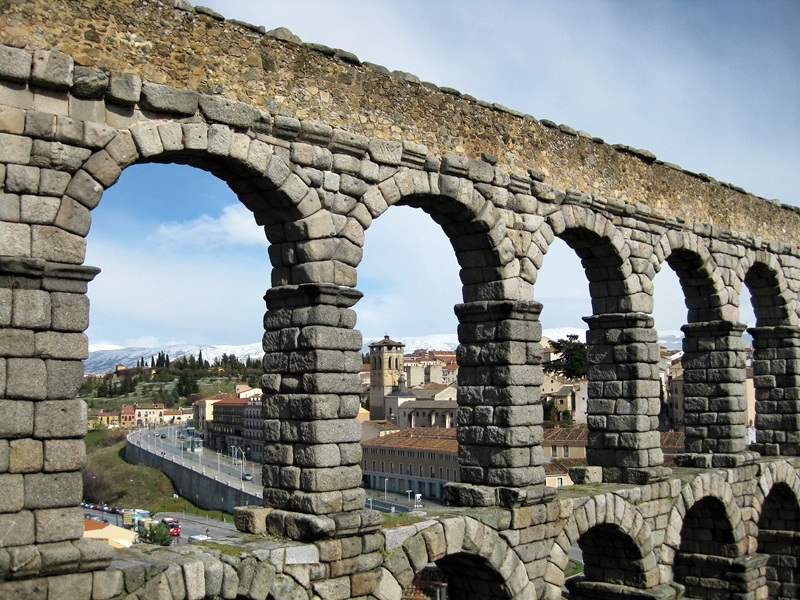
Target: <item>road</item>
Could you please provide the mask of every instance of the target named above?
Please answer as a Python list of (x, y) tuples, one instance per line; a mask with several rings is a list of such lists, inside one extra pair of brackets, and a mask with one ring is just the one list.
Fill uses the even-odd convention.
[[(206, 448), (201, 448), (194, 452), (183, 449), (183, 440), (177, 436), (186, 434), (179, 426), (169, 426), (150, 429), (143, 429), (135, 431), (128, 435), (128, 441), (147, 449), (155, 454), (161, 454), (167, 459), (184, 465), (203, 474), (229, 481), (231, 486), (239, 487), (259, 496), (262, 496), (261, 471), (261, 464), (249, 461), (245, 461), (243, 465), (241, 459), (234, 460), (230, 457)], [(252, 481), (242, 481), (242, 473), (250, 473), (253, 477)]]
[[(197, 535), (207, 535), (211, 538), (226, 537), (236, 531), (234, 524), (216, 519), (173, 512), (155, 513), (153, 518), (159, 522), (165, 517), (171, 517), (179, 521), (181, 529), (181, 536), (175, 539), (173, 543), (187, 543), (190, 536)], [(123, 515), (84, 508), (85, 516), (91, 516), (114, 525), (123, 526)]]

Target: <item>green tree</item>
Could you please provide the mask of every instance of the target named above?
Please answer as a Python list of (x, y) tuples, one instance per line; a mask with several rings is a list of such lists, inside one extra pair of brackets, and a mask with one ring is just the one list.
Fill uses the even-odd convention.
[(559, 355), (559, 357), (544, 364), (544, 370), (548, 372), (557, 372), (562, 374), (569, 379), (578, 379), (583, 377), (587, 374), (588, 368), (588, 361), (586, 345), (582, 342), (578, 340), (578, 336), (574, 334), (569, 334), (566, 339), (561, 339), (552, 342), (552, 347)]
[(169, 546), (172, 542), (172, 536), (171, 536), (168, 528), (162, 523), (154, 523), (140, 529), (139, 534), (141, 540), (147, 543), (163, 546)]
[(193, 393), (197, 393), (199, 390), (199, 385), (196, 377), (192, 372), (184, 371), (179, 375), (175, 390), (177, 391), (178, 396), (185, 397)]

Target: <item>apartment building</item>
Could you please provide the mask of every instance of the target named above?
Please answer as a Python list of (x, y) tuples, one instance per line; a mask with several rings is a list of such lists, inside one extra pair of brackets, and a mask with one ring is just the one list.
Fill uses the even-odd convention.
[(403, 430), (362, 442), (363, 456), (363, 484), (365, 488), (403, 494), (421, 494), (423, 498), (443, 499), (442, 488), (446, 482), (459, 481), (458, 446), (455, 428), (424, 427)]

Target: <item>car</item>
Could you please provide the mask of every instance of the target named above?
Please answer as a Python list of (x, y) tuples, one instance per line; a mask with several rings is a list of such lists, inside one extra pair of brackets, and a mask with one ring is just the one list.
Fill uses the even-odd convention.
[(166, 434), (161, 434), (160, 437), (162, 439), (166, 439), (167, 435), (166, 437)]
[(250, 473), (243, 473), (241, 477), (243, 481), (252, 481), (253, 479), (253, 475)]
[(169, 517), (164, 517), (161, 522), (168, 528), (170, 535), (175, 536), (180, 536), (180, 528), (179, 523), (176, 519)]

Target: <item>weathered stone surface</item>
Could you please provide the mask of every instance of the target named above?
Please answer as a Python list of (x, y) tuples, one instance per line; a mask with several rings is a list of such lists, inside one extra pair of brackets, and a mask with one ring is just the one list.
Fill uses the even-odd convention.
[(76, 471), (81, 469), (85, 466), (86, 460), (86, 448), (85, 443), (81, 440), (63, 440), (51, 439), (44, 441), (43, 468), (44, 472)]
[[(0, 513), (0, 538), (5, 548), (17, 546), (26, 546), (35, 543), (35, 527), (34, 514), (26, 510), (9, 513)], [(31, 552), (31, 559), (35, 553)]]
[(199, 106), (201, 111), (208, 119), (246, 129), (254, 125), (256, 121), (260, 118), (260, 111), (246, 103), (229, 100), (221, 96), (201, 95), (199, 98)]
[(69, 89), (73, 82), (73, 76), (74, 62), (72, 57), (68, 55), (54, 50), (50, 51), (46, 50), (36, 50), (33, 55), (33, 60), (31, 74), (31, 81), (39, 86), (61, 90)]
[(80, 437), (85, 433), (86, 421), (86, 403), (82, 400), (59, 400), (35, 403), (35, 423), (34, 432), (36, 437), (41, 438), (53, 437), (58, 438)]
[(28, 438), (22, 439), (12, 440), (9, 445), (10, 449), (9, 473), (34, 473), (42, 471), (43, 465), (43, 447), (41, 441)]
[(168, 86), (153, 83), (145, 82), (142, 87), (141, 98), (142, 105), (147, 108), (158, 111), (175, 113), (182, 115), (192, 115), (197, 111), (199, 96), (196, 92), (185, 90), (181, 90)]
[(40, 359), (10, 358), (7, 361), (7, 380), (6, 397), (20, 399), (41, 400), (46, 397), (46, 366), (44, 361)]
[[(79, 506), (75, 507), (35, 510), (36, 536), (37, 544), (79, 539), (83, 536), (83, 510)], [(72, 495), (69, 485), (65, 493)], [(77, 549), (74, 554), (79, 554)]]
[(27, 81), (31, 74), (32, 66), (32, 57), (30, 53), (22, 49), (14, 48), (8, 46), (0, 45), (0, 77), (12, 81)]

